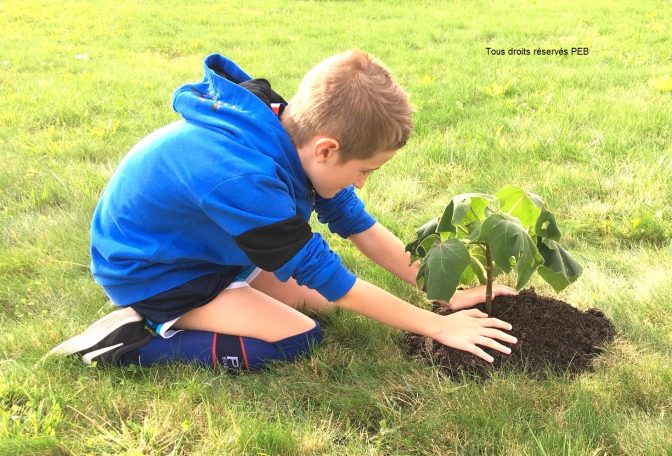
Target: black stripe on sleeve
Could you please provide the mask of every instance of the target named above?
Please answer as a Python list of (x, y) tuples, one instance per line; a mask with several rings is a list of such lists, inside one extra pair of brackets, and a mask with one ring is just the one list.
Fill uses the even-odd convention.
[(309, 224), (297, 215), (276, 223), (252, 229), (234, 238), (235, 242), (255, 265), (266, 271), (273, 271), (279, 268), (289, 261), (312, 237), (312, 231)]

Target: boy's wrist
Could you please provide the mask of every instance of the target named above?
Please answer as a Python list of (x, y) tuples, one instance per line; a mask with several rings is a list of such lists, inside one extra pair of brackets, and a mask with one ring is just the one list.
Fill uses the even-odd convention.
[(452, 297), (447, 302), (448, 306), (450, 309), (454, 309), (459, 307), (459, 305), (464, 297), (464, 291), (462, 290), (456, 290)]
[(410, 285), (415, 286), (418, 272), (421, 266), (420, 260), (416, 260), (416, 261), (412, 263), (409, 267), (405, 277), (400, 277)]
[(429, 315), (427, 315), (427, 321), (423, 322), (422, 326), (424, 330), (420, 333), (421, 335), (435, 339), (438, 337), (441, 332), (442, 328), (442, 316), (428, 311)]

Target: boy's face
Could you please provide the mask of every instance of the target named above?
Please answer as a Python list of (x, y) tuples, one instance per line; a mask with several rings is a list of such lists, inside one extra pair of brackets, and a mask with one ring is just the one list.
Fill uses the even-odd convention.
[(396, 151), (382, 151), (369, 158), (363, 160), (353, 159), (344, 163), (340, 162), (340, 151), (338, 147), (338, 142), (330, 138), (321, 138), (310, 142), (299, 150), (299, 153), (304, 170), (319, 195), (324, 198), (332, 198), (340, 191), (351, 185), (359, 189), (363, 187), (369, 175), (393, 157)]

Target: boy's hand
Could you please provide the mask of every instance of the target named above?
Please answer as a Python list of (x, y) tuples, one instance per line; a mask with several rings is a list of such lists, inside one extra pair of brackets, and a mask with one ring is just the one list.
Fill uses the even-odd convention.
[(496, 318), (487, 318), (487, 314), (475, 309), (461, 311), (445, 316), (440, 317), (438, 332), (430, 337), (443, 344), (453, 348), (469, 352), (489, 362), (493, 362), (494, 358), (485, 352), (479, 345), (499, 351), (506, 354), (510, 354), (512, 350), (493, 339), (497, 339), (512, 344), (517, 342), (516, 338), (499, 329), (509, 330), (513, 327), (509, 324)]
[[(447, 305), (450, 310), (459, 310), (469, 308), (481, 303), (485, 302), (486, 287), (484, 284), (476, 287), (465, 290), (458, 290), (449, 301)], [(505, 295), (517, 295), (518, 291), (515, 289), (507, 286), (499, 285), (493, 285), (492, 293), (493, 297)], [(445, 301), (439, 301), (445, 305)]]

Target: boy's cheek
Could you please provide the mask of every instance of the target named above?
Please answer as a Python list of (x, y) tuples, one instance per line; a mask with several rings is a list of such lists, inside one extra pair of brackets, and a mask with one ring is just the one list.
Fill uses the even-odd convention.
[(326, 183), (321, 183), (315, 184), (314, 182), (315, 190), (321, 197), (326, 199), (333, 198), (339, 190), (334, 186), (330, 185)]

